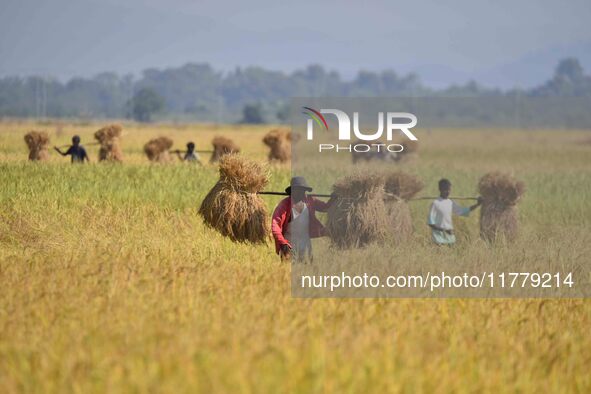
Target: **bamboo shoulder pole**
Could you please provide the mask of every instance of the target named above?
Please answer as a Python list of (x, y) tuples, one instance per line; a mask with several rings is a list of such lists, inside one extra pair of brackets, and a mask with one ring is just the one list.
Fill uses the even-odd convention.
[[(256, 193), (262, 195), (269, 195), (288, 196), (289, 194), (285, 192), (263, 191)], [(419, 197), (410, 199), (408, 201), (431, 200), (437, 199), (439, 197), (432, 197), (427, 196), (423, 197)], [(324, 197), (326, 198), (335, 197), (339, 197), (328, 194), (319, 194), (309, 193), (306, 195), (313, 197)], [(459, 200), (478, 200), (478, 197), (450, 197), (450, 199)], [(395, 198), (396, 196), (386, 193), (386, 197), (391, 197)]]
[[(264, 191), (263, 191), (259, 192), (257, 192), (257, 194), (264, 195), (274, 195), (285, 196), (289, 196), (289, 194), (285, 192)], [(308, 196), (315, 197), (324, 197), (328, 198), (333, 196), (329, 194), (321, 194), (307, 193)]]
[[(433, 200), (439, 198), (439, 196), (435, 197), (432, 197), (427, 196), (423, 197), (419, 197), (410, 199), (409, 201), (428, 200)], [(463, 197), (449, 197), (449, 199), (456, 200), (478, 200), (478, 197), (465, 197), (461, 196)]]

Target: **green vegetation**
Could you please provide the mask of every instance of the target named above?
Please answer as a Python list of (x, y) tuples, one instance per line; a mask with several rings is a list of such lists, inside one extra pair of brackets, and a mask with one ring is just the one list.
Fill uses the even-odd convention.
[[(112, 73), (103, 73), (91, 78), (74, 78), (65, 83), (49, 78), (42, 78), (37, 76), (0, 78), (0, 116), (21, 117), (82, 118), (134, 118), (144, 121), (144, 115), (139, 115), (128, 103), (133, 96), (144, 89), (149, 89), (164, 99), (165, 106), (158, 116), (159, 120), (235, 122), (243, 121), (243, 110), (261, 102), (261, 117), (257, 117), (257, 124), (261, 121), (274, 122), (286, 120), (286, 106), (291, 97), (490, 97), (496, 98), (543, 97), (591, 97), (591, 79), (584, 71), (576, 59), (565, 59), (559, 64), (550, 80), (537, 87), (527, 90), (518, 89), (506, 91), (484, 87), (473, 81), (461, 86), (454, 86), (441, 90), (435, 90), (423, 85), (416, 74), (400, 75), (390, 70), (380, 72), (360, 71), (352, 81), (344, 80), (337, 72), (327, 70), (317, 64), (289, 74), (256, 67), (239, 68), (227, 73), (217, 71), (207, 64), (187, 64), (179, 68), (146, 69), (139, 80), (130, 75), (122, 76)], [(484, 113), (488, 120), (498, 115), (499, 109), (485, 107), (477, 110)], [(564, 112), (570, 104), (566, 101), (556, 102)], [(584, 127), (591, 124), (589, 119)]]
[[(293, 299), (290, 295), (290, 266), (280, 263), (271, 245), (252, 246), (232, 243), (204, 225), (197, 213), (200, 201), (218, 178), (216, 166), (200, 168), (180, 163), (165, 165), (149, 164), (141, 151), (142, 143), (157, 135), (169, 135), (178, 147), (193, 138), (201, 149), (216, 133), (234, 139), (248, 156), (263, 161), (267, 151), (261, 141), (266, 127), (127, 126), (123, 144), (126, 162), (121, 165), (96, 164), (96, 147), (88, 147), (93, 165), (71, 165), (54, 154), (48, 163), (26, 163), (26, 149), (22, 137), (25, 130), (44, 128), (33, 124), (1, 124), (0, 141), (0, 392), (254, 392), (258, 393), (407, 392), (590, 392), (591, 304), (588, 300), (529, 300)], [(591, 141), (587, 132), (495, 132), (487, 131), (431, 133), (421, 148), (419, 160), (405, 169), (418, 174), (426, 183), (425, 195), (436, 192), (436, 180), (444, 174), (452, 180), (457, 194), (474, 194), (477, 178), (489, 169), (512, 171), (528, 185), (526, 195), (519, 207), (524, 233), (516, 245), (485, 249), (477, 235), (477, 216), (458, 222), (458, 247), (452, 250), (431, 247), (424, 222), (426, 202), (412, 205), (416, 234), (407, 246), (390, 249), (395, 257), (416, 262), (440, 260), (447, 265), (458, 259), (474, 261), (484, 256), (498, 261), (576, 259), (587, 264), (590, 253)], [(76, 129), (85, 143), (99, 126), (64, 125), (65, 132), (51, 132), (52, 143), (67, 142), (70, 132)], [(289, 180), (289, 166), (272, 166), (269, 190), (282, 190)], [(264, 197), (271, 209), (279, 197)]]
[(161, 96), (152, 89), (146, 88), (141, 88), (134, 96), (128, 105), (131, 106), (134, 119), (140, 122), (148, 122), (152, 120), (153, 115), (163, 110), (165, 106), (165, 101)]

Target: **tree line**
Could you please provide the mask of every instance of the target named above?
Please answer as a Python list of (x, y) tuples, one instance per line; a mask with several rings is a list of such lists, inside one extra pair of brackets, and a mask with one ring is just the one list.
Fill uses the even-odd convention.
[(130, 75), (121, 76), (114, 73), (103, 73), (91, 78), (73, 78), (65, 82), (52, 78), (36, 76), (22, 77), (5, 77), (0, 79), (0, 117), (102, 118), (131, 118), (141, 121), (160, 120), (257, 123), (286, 121), (288, 101), (290, 97), (461, 97), (591, 97), (591, 76), (586, 75), (578, 60), (570, 58), (560, 61), (550, 79), (534, 88), (505, 90), (484, 87), (473, 81), (439, 90), (435, 90), (423, 85), (416, 74), (400, 75), (390, 70), (380, 72), (360, 71), (353, 80), (344, 80), (337, 72), (328, 70), (319, 65), (311, 65), (302, 70), (289, 73), (268, 70), (258, 67), (237, 68), (224, 74), (207, 64), (190, 63), (177, 68), (158, 69), (152, 68), (143, 71), (138, 79)]

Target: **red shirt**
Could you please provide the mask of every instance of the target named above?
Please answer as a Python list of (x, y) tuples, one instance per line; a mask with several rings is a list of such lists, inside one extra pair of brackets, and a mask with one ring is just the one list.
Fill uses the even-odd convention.
[[(291, 197), (287, 197), (281, 201), (275, 209), (272, 218), (271, 230), (275, 241), (276, 251), (278, 254), (282, 245), (289, 245), (289, 241), (285, 237), (287, 230), (288, 223), (291, 221), (292, 206)], [(304, 200), (309, 212), (309, 230), (310, 238), (317, 238), (325, 235), (325, 229), (321, 222), (316, 218), (315, 213), (316, 211), (325, 212), (330, 205), (330, 201), (327, 203), (307, 196)]]

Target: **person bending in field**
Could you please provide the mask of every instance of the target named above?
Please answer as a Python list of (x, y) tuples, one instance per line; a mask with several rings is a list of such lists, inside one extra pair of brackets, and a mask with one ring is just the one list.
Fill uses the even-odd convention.
[(199, 156), (195, 150), (195, 145), (192, 141), (186, 144), (187, 149), (184, 153), (184, 155), (181, 155), (182, 152), (179, 150), (175, 151), (175, 152), (180, 160), (185, 162), (189, 162), (201, 165), (202, 164), (200, 160)]
[(54, 146), (54, 148), (60, 155), (64, 156), (71, 155), (71, 163), (83, 163), (85, 160), (89, 162), (89, 159), (85, 149), (80, 143), (81, 139), (78, 135), (72, 136), (72, 144), (66, 152), (62, 152), (58, 147)]
[(447, 179), (441, 179), (438, 184), (440, 193), (440, 197), (435, 200), (431, 205), (428, 218), (428, 224), (432, 230), (432, 240), (438, 245), (453, 245), (456, 241), (455, 235), (453, 229), (452, 214), (463, 216), (468, 216), (470, 212), (480, 206), (483, 200), (479, 197), (477, 203), (469, 207), (463, 207), (449, 198), (451, 190), (451, 182)]
[(275, 241), (276, 251), (280, 256), (282, 261), (293, 259), (297, 261), (312, 260), (312, 250), (311, 239), (325, 235), (325, 228), (315, 216), (315, 211), (326, 212), (332, 201), (323, 202), (305, 194), (313, 190), (303, 177), (292, 177), (289, 188), (284, 189), (289, 196), (281, 201), (275, 209), (272, 218), (272, 233)]

